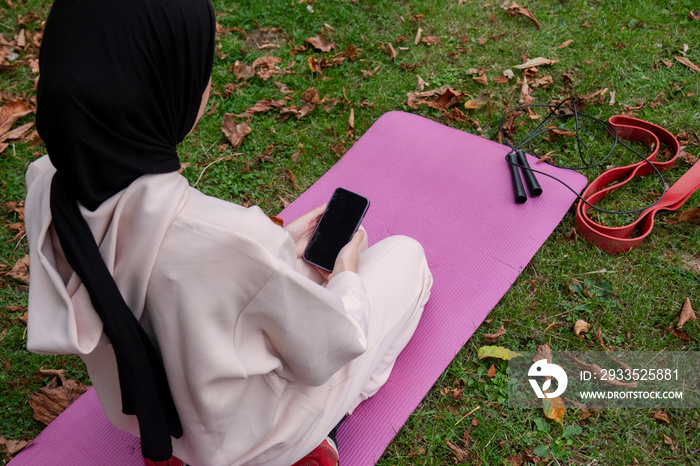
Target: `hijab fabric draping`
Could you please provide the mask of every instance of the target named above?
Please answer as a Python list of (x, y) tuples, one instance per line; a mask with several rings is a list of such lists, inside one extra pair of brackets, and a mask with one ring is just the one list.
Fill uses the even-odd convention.
[(55, 0), (47, 21), (41, 49), (36, 124), (56, 170), (51, 187), (51, 210), (55, 229), (68, 262), (83, 282), (113, 347), (117, 361), (124, 413), (137, 415), (144, 457), (156, 461), (167, 460), (172, 454), (171, 436), (181, 437), (182, 429), (168, 385), (162, 361), (155, 346), (127, 306), (101, 256), (94, 238), (80, 211), (79, 203), (91, 211), (142, 175), (175, 171), (180, 167), (176, 147), (193, 127), (211, 73), (214, 49), (215, 19), (209, 0)]

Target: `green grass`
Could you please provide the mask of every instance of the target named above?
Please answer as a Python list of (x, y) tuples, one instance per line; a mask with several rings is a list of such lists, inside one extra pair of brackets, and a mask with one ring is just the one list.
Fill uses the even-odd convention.
[[(540, 67), (538, 76), (552, 75), (552, 85), (533, 89), (534, 103), (545, 104), (570, 96), (580, 97), (608, 87), (604, 99), (588, 101), (583, 111), (602, 120), (646, 101), (634, 114), (676, 132), (700, 132), (700, 76), (673, 59), (683, 55), (700, 65), (700, 22), (688, 19), (689, 10), (699, 8), (694, 0), (640, 1), (522, 1), (543, 26), (539, 30), (524, 16), (509, 17), (497, 2), (445, 0), (365, 1), (320, 0), (310, 4), (287, 0), (263, 2), (214, 1), (220, 25), (245, 29), (220, 35), (209, 109), (217, 108), (202, 119), (194, 133), (181, 145), (181, 158), (190, 164), (183, 174), (204, 193), (236, 202), (258, 204), (271, 215), (283, 208), (282, 198), (291, 201), (330, 168), (343, 150), (348, 149), (385, 111), (405, 110), (475, 133), (475, 125), (444, 120), (438, 111), (421, 105), (415, 111), (406, 106), (406, 93), (415, 91), (419, 76), (428, 83), (426, 89), (447, 85), (474, 98), (488, 92), (490, 102), (477, 110), (462, 110), (481, 125), (485, 137), (496, 140), (500, 115), (518, 103), (523, 72), (513, 68), (524, 55), (559, 60), (554, 65)], [(492, 321), (481, 326), (437, 382), (379, 461), (381, 465), (411, 464), (438, 465), (456, 462), (446, 440), (467, 452), (463, 464), (501, 464), (526, 450), (550, 456), (539, 464), (635, 464), (693, 464), (700, 453), (700, 410), (668, 410), (670, 425), (653, 420), (650, 410), (604, 410), (580, 420), (574, 408), (568, 408), (562, 426), (546, 418), (541, 410), (520, 411), (507, 407), (506, 362), (495, 361), (496, 377), (485, 378), (492, 361), (475, 358), (485, 333), (494, 333), (503, 323), (508, 331), (497, 343), (514, 350), (532, 350), (545, 343), (558, 350), (595, 350), (597, 343), (591, 334), (580, 340), (573, 335), (572, 324), (580, 318), (602, 328), (605, 345), (618, 349), (699, 351), (700, 326), (696, 320), (683, 327), (693, 339), (687, 343), (661, 329), (673, 324), (686, 296), (699, 309), (700, 276), (692, 261), (700, 259), (700, 230), (697, 225), (672, 223), (673, 213), (661, 212), (651, 235), (636, 251), (613, 257), (572, 236), (573, 216), (568, 214), (489, 316)], [(26, 286), (0, 276), (0, 359), (7, 362), (0, 372), (0, 436), (30, 439), (42, 431), (26, 404), (29, 395), (47, 382), (34, 377), (40, 367), (67, 368), (71, 377), (89, 381), (78, 358), (31, 355), (24, 348), (24, 326), (6, 306), (26, 305)], [(277, 120), (274, 112), (252, 116), (251, 131), (240, 148), (233, 151), (220, 130), (223, 113), (239, 113), (263, 98), (282, 98), (273, 81), (283, 82), (292, 92), (290, 102), (301, 106), (301, 93), (314, 86), (330, 100), (303, 119)], [(23, 176), (28, 164), (45, 149), (16, 143), (0, 154), (0, 203), (24, 198)], [(0, 9), (0, 31), (8, 41), (23, 27), (34, 32), (48, 12), (48, 2), (12, 0), (13, 7)], [(293, 64), (293, 73), (263, 81), (255, 77), (226, 97), (225, 85), (238, 82), (229, 70), (236, 61), (249, 65), (264, 54), (280, 57), (282, 70)], [(601, 205), (611, 210), (630, 210), (650, 202), (659, 191), (659, 181), (651, 175), (606, 198)], [(11, 97), (32, 97), (34, 74), (25, 66), (0, 73), (0, 89)], [(344, 51), (350, 44), (360, 49), (359, 58), (312, 75), (306, 60)], [(328, 24), (337, 49), (327, 55), (309, 50), (292, 56), (290, 43), (298, 47)], [(0, 264), (12, 265), (27, 253), (26, 240), (11, 241), (15, 233), (0, 227)], [(556, 163), (576, 164), (572, 141), (564, 148), (538, 139), (531, 151), (540, 154), (557, 149)], [(596, 156), (610, 149), (600, 130), (587, 127), (586, 143)], [(279, 28), (282, 32), (269, 36), (279, 47), (258, 49), (251, 37), (260, 36), (265, 28)], [(634, 154), (617, 149), (604, 166), (634, 163)], [(419, 27), (423, 36), (439, 36), (442, 45), (413, 44)], [(599, 220), (615, 226), (633, 217), (594, 214)], [(672, 184), (689, 166), (680, 162), (664, 176)], [(485, 67), (488, 86), (473, 81), (470, 69)], [(517, 77), (504, 85), (493, 81), (509, 68)], [(355, 110), (355, 133), (346, 136), (350, 108)], [(382, 48), (391, 41), (399, 54), (393, 62)], [(696, 192), (679, 211), (699, 206), (700, 196)], [(2, 224), (17, 222), (16, 213), (0, 212)], [(272, 143), (274, 147), (269, 161), (257, 160)], [(463, 398), (456, 400), (448, 390), (463, 389)], [(690, 144), (686, 150), (700, 157), (700, 147)], [(601, 170), (595, 169), (583, 173), (592, 180)], [(527, 125), (515, 132), (516, 139), (525, 136)], [(35, 13), (20, 26), (17, 17)], [(664, 434), (673, 440), (674, 450), (664, 443)], [(609, 106), (611, 90), (616, 93), (616, 104)], [(471, 435), (465, 445), (462, 436), (468, 427)], [(567, 40), (574, 40), (567, 48), (557, 47)], [(20, 51), (20, 60), (35, 49)], [(362, 73), (379, 67), (372, 77)], [(649, 148), (634, 145), (644, 155)], [(297, 190), (289, 178), (293, 172)]]

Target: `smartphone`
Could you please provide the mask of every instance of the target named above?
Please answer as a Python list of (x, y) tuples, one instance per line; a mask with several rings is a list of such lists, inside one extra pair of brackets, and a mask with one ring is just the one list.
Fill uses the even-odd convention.
[(328, 203), (303, 254), (303, 258), (308, 262), (329, 272), (333, 270), (336, 258), (341, 249), (350, 241), (360, 225), (369, 205), (369, 200), (365, 197), (343, 188), (337, 188)]

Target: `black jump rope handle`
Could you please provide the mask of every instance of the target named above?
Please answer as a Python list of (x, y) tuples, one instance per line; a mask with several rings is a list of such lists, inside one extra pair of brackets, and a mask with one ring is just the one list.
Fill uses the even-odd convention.
[(542, 194), (542, 189), (537, 180), (534, 173), (531, 168), (528, 162), (523, 150), (516, 150), (518, 164), (522, 167), (524, 167), (522, 171), (530, 194), (532, 197), (536, 197)]
[(526, 202), (527, 198), (517, 165), (518, 162), (516, 153), (511, 153), (506, 156), (507, 161), (508, 161), (511, 173), (515, 197), (516, 204), (522, 204)]
[(506, 159), (510, 168), (516, 204), (522, 204), (526, 202), (527, 198), (521, 177), (518, 168), (521, 167), (528, 187), (531, 197), (536, 197), (542, 194), (542, 189), (527, 161), (524, 151), (518, 149), (516, 152), (507, 154)]

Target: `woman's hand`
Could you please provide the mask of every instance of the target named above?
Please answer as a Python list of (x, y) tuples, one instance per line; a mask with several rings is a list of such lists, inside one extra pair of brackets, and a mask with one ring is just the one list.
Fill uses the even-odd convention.
[(301, 258), (306, 247), (322, 214), (325, 210), (327, 204), (324, 204), (299, 217), (283, 227), (291, 236), (295, 244), (297, 258)]
[(329, 281), (335, 276), (345, 271), (357, 272), (361, 248), (366, 234), (364, 229), (359, 229), (355, 234), (349, 243), (342, 248), (337, 257), (332, 272), (328, 272), (317, 267), (318, 272), (328, 281)]

